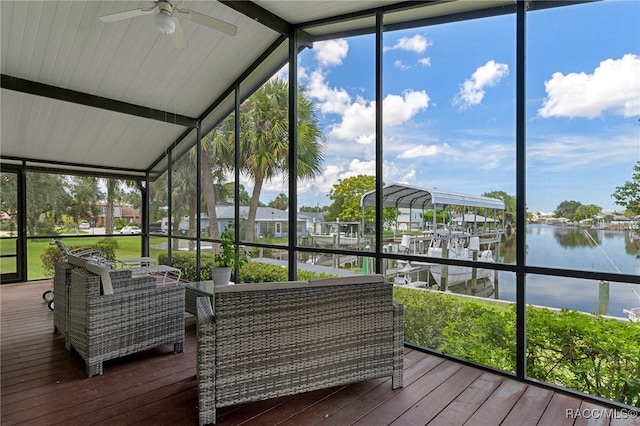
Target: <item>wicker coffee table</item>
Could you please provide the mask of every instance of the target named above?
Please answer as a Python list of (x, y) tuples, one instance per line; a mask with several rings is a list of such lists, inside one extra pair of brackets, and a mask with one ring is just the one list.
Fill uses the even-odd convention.
[(206, 281), (198, 281), (186, 283), (185, 288), (185, 311), (195, 315), (197, 314), (196, 301), (198, 297), (213, 297), (213, 287), (214, 285), (212, 280), (208, 280)]
[(212, 280), (208, 280), (204, 281), (200, 281), (190, 282), (185, 284), (185, 311), (195, 315), (197, 314), (196, 301), (198, 297), (207, 297), (212, 298), (213, 296), (214, 285)]

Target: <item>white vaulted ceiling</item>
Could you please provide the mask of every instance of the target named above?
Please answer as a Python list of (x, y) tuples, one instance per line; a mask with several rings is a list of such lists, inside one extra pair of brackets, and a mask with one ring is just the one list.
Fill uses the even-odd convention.
[[(83, 1), (1, 1), (2, 75), (13, 77), (124, 103), (196, 119), (280, 34), (216, 1), (185, 2), (184, 7), (232, 23), (238, 27), (237, 35), (232, 37), (185, 20), (180, 21), (189, 45), (186, 49), (175, 49), (169, 37), (159, 34), (155, 29), (153, 16), (145, 16), (114, 23), (104, 23), (97, 18), (110, 13), (152, 5), (150, 1), (115, 2)], [(2, 155), (59, 162), (141, 170), (148, 168), (187, 127), (137, 116), (9, 90), (2, 89)]]
[[(259, 1), (249, 2), (187, 1), (179, 3), (183, 7), (234, 24), (239, 29), (233, 37), (183, 19), (179, 20), (189, 45), (184, 49), (175, 49), (170, 38), (157, 32), (152, 14), (114, 23), (103, 23), (98, 17), (120, 11), (153, 6), (153, 1), (1, 1), (0, 5), (1, 72), (2, 76), (0, 153), (4, 162), (31, 161), (67, 168), (100, 168), (107, 171), (145, 173), (197, 120), (204, 119), (210, 107), (283, 35), (291, 35), (296, 25), (405, 3), (394, 1)], [(312, 37), (325, 37), (328, 32), (348, 32), (371, 26), (376, 21), (372, 12), (359, 20), (342, 19), (326, 27), (312, 26), (304, 29)], [(489, 7), (514, 1), (470, 2), (435, 1), (422, 3), (431, 6), (434, 14), (450, 13), (474, 3)], [(414, 10), (416, 2), (409, 2), (413, 9), (396, 13), (396, 19), (408, 20), (428, 16), (427, 7)], [(287, 49), (282, 49), (280, 61), (271, 61), (271, 69), (262, 69), (265, 78), (287, 59)]]

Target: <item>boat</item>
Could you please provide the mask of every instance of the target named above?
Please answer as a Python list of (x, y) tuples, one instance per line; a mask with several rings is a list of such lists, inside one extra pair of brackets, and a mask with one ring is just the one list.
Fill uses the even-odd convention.
[[(446, 267), (447, 273), (447, 287), (464, 284), (473, 279), (474, 268), (476, 281), (483, 279), (488, 280), (493, 280), (493, 270), (480, 267), (475, 268), (455, 265), (451, 265), (431, 264), (429, 269), (435, 283), (442, 289), (442, 279), (443, 271)], [(447, 259), (472, 260), (474, 251), (478, 253), (476, 261), (482, 263), (495, 263), (491, 249), (479, 251), (479, 237), (471, 237), (467, 247), (464, 246), (464, 239), (460, 238), (452, 238), (448, 240), (447, 248), (448, 252)], [(432, 240), (439, 245), (431, 245), (427, 252), (427, 256), (439, 258), (443, 258), (443, 249), (441, 244), (438, 244), (443, 240)]]
[[(640, 307), (638, 308), (623, 309), (623, 312), (628, 314), (629, 321), (634, 322), (640, 322)], [(630, 289), (639, 300), (640, 298), (640, 294), (629, 284), (628, 284)]]
[(484, 278), (482, 279), (478, 279), (475, 286), (472, 286), (470, 282), (466, 282), (449, 286), (447, 287), (447, 291), (456, 294), (468, 295), (487, 298), (494, 296), (495, 292), (495, 288), (494, 283), (492, 278)]
[[(357, 233), (358, 222), (329, 222), (323, 225), (329, 227), (328, 232), (324, 233), (309, 233), (309, 237), (313, 238), (313, 242), (316, 246), (327, 247), (334, 247), (332, 248), (355, 246), (361, 242), (361, 240)], [(342, 231), (342, 229), (345, 229), (349, 232)]]
[(329, 247), (336, 247), (353, 246), (359, 244), (359, 238), (357, 237), (347, 235), (343, 232), (338, 233), (334, 233), (324, 234), (318, 234), (310, 233), (309, 235), (313, 238), (313, 242), (318, 246)]
[(623, 312), (628, 314), (629, 320), (629, 321), (634, 322), (640, 322), (640, 308), (633, 308), (631, 309), (623, 309)]

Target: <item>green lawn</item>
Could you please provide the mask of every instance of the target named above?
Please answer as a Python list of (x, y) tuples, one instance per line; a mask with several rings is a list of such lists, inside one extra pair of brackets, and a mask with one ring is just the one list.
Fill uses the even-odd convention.
[[(41, 239), (29, 239), (27, 243), (27, 262), (28, 280), (34, 280), (48, 278), (43, 270), (43, 266), (40, 255), (50, 244), (51, 238), (45, 238)], [(141, 256), (141, 237), (137, 236), (116, 236), (117, 241), (116, 258), (128, 258)], [(90, 236), (79, 238), (65, 238), (61, 235), (60, 239), (69, 247), (79, 247), (92, 244), (105, 238), (103, 236)], [(0, 242), (0, 253), (5, 254), (15, 254), (15, 239), (2, 239)], [(0, 260), (0, 273), (11, 273), (16, 271), (14, 258), (4, 258)], [(165, 251), (160, 249), (154, 249), (153, 246), (159, 244), (166, 243), (166, 238), (160, 237), (152, 237), (150, 241), (150, 256), (157, 259), (158, 255)]]

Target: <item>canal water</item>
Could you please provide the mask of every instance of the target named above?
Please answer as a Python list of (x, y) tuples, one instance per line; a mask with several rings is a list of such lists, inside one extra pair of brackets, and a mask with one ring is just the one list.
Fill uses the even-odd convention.
[[(527, 265), (533, 266), (629, 274), (640, 276), (640, 241), (634, 231), (618, 231), (586, 229), (538, 224), (528, 224), (526, 232)], [(600, 282), (592, 280), (535, 275), (529, 274), (526, 279), (526, 303), (530, 304), (561, 308), (566, 308), (586, 312), (598, 312)], [(610, 282), (609, 287), (609, 315), (627, 318), (622, 309), (640, 308), (640, 299), (633, 290), (640, 295), (640, 284)], [(497, 295), (502, 300), (515, 301), (515, 273), (500, 272)], [(506, 240), (501, 245), (500, 258), (497, 262), (515, 263), (515, 236), (510, 240)]]

